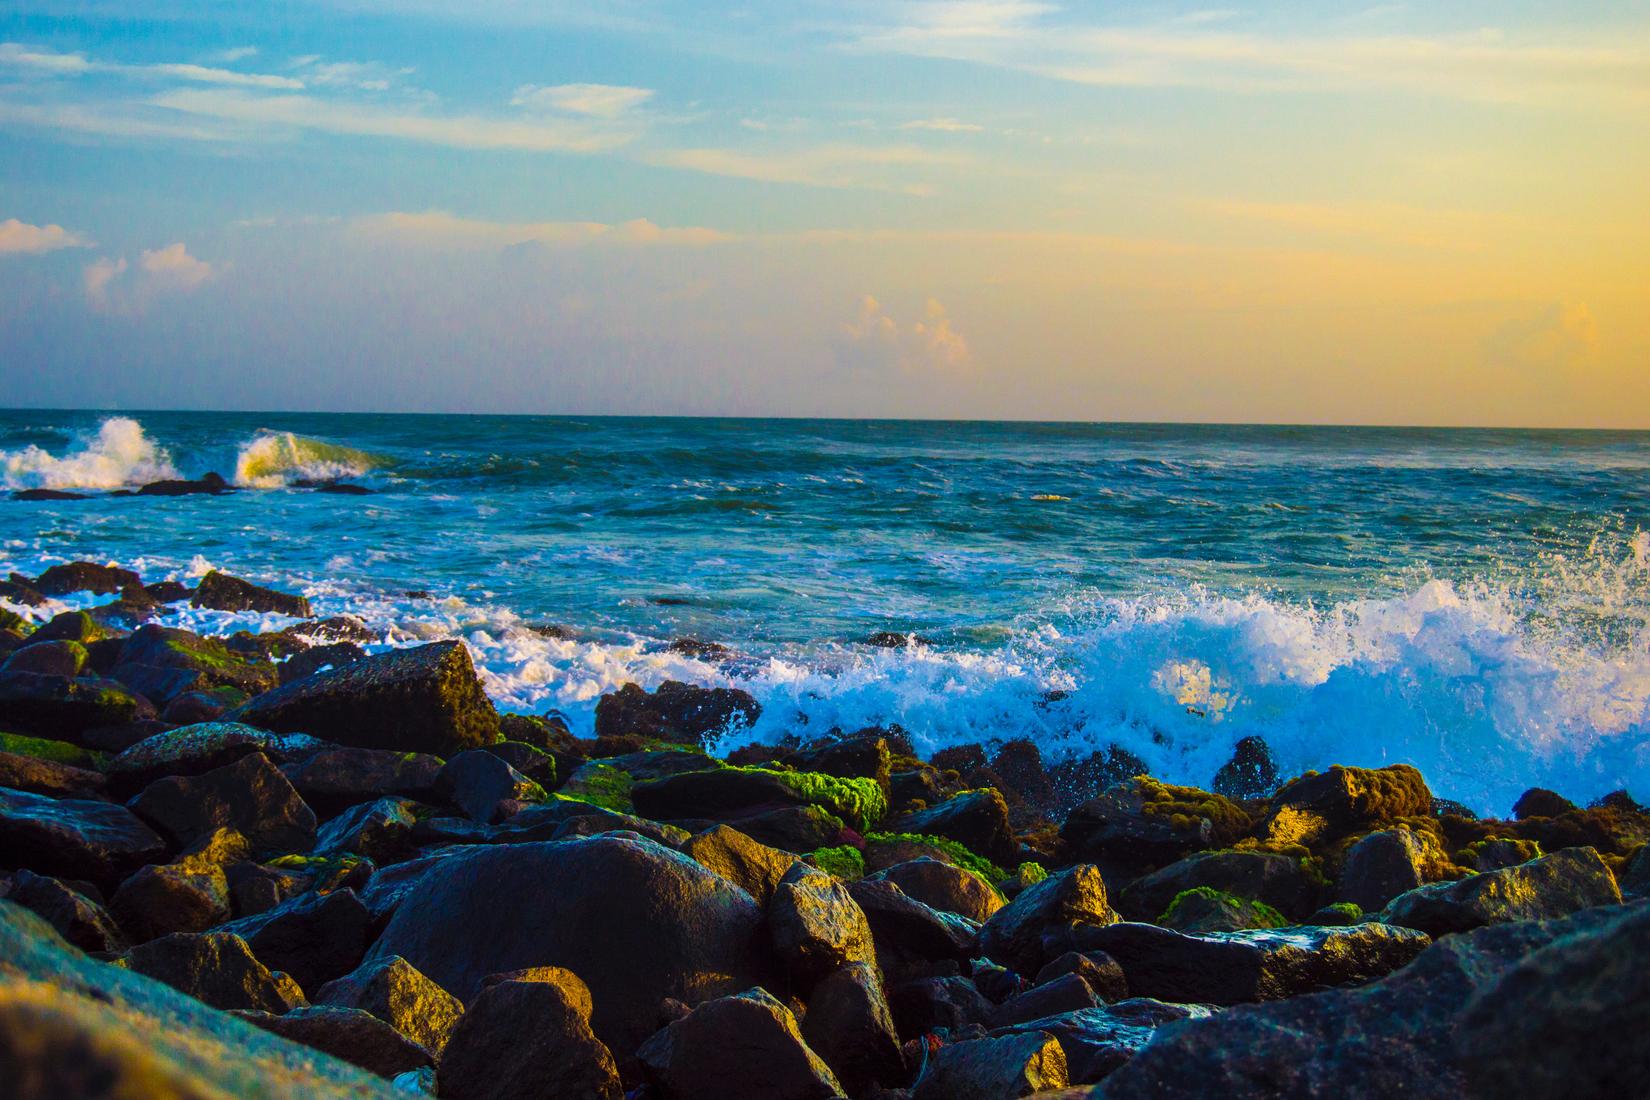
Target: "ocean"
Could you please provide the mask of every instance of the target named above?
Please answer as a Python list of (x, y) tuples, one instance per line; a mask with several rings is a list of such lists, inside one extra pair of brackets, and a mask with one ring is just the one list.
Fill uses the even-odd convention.
[[(463, 637), (501, 709), (559, 713), (588, 733), (597, 697), (623, 683), (677, 679), (749, 689), (765, 708), (742, 741), (897, 723), (924, 752), (955, 743), (1032, 737), (1049, 760), (1121, 745), (1166, 780), (1207, 784), (1241, 737), (1263, 736), (1286, 774), (1329, 765), (1416, 764), (1438, 794), (1502, 815), (1525, 788), (1544, 785), (1582, 802), (1622, 788), (1650, 801), (1650, 433), (1045, 423), (0, 411), (0, 487), (86, 489), (91, 499), (47, 503), (0, 498), (0, 569), (32, 574), (55, 562), (84, 558), (125, 564), (151, 580), (195, 577), (212, 567), (310, 595), (319, 615), (356, 614), (389, 646)], [(245, 488), (235, 495), (158, 498), (109, 495), (117, 488), (211, 469)], [(211, 633), (283, 625), (280, 618), (183, 609), (163, 620)], [(374, 489), (367, 497), (319, 493), (293, 483), (340, 478)], [(20, 612), (36, 617), (102, 601), (87, 595)], [(669, 645), (686, 637), (727, 648), (696, 657)]]

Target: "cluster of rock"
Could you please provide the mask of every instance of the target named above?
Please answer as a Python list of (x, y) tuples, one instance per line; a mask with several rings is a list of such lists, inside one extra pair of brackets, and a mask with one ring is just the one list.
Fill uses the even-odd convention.
[[(114, 496), (171, 497), (204, 495), (217, 496), (241, 491), (217, 472), (207, 472), (199, 478), (165, 479), (147, 483), (132, 489), (118, 489), (97, 495)], [(292, 483), (291, 487), (341, 495), (369, 495), (374, 491), (359, 484), (345, 481), (300, 479)], [(14, 491), (11, 495), (16, 500), (40, 502), (73, 501), (91, 499), (93, 494), (61, 489), (35, 488)]]
[(497, 714), (458, 641), (368, 655), (360, 623), (312, 619), (302, 599), (213, 574), (194, 591), (144, 586), (134, 573), (79, 563), (10, 582), (5, 595), (78, 591), (280, 612), (303, 620), (279, 632), (211, 639), (150, 623), (125, 632), (113, 616), (82, 613), (0, 633), (0, 1073), (12, 1096), (373, 1096), (420, 1091), (451, 1098), (894, 1098), (1265, 1096), (1564, 1097), (1642, 1095), (1650, 1078), (1650, 901), (1650, 817), (1622, 793), (1586, 809), (1532, 790), (1509, 821), (1480, 819), (1433, 796), (1415, 768), (1333, 768), (1280, 783), (1263, 744), (1246, 741), (1208, 791), (1154, 781), (1117, 748), (1049, 767), (1029, 741), (951, 749), (922, 761), (897, 729), (858, 730), (711, 757), (705, 746), (760, 710), (736, 689), (631, 685), (600, 700), (595, 738), (575, 739), (557, 718)]

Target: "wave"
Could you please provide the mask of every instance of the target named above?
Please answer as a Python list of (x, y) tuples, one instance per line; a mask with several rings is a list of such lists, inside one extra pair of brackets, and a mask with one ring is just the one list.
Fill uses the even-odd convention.
[(124, 417), (104, 419), (95, 433), (84, 435), (67, 453), (57, 457), (35, 444), (16, 451), (0, 451), (0, 486), (12, 490), (37, 488), (52, 489), (113, 489), (180, 476), (168, 452), (148, 437), (139, 421)]
[(262, 431), (239, 447), (233, 481), (240, 486), (250, 488), (277, 488), (299, 481), (333, 481), (361, 476), (382, 465), (384, 460), (367, 452), (346, 446), (288, 432)]

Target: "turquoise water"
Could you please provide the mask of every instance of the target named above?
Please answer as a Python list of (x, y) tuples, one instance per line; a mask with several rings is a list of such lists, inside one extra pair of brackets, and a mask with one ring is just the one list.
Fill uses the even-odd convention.
[[(1118, 425), (158, 413), (0, 412), (0, 485), (89, 489), (95, 499), (57, 503), (0, 500), (0, 567), (32, 572), (53, 561), (87, 556), (139, 566), (147, 577), (187, 576), (211, 565), (311, 593), (324, 611), (361, 614), (392, 645), (452, 634), (467, 638), (500, 705), (588, 721), (595, 696), (622, 681), (673, 678), (744, 685), (765, 703), (755, 737), (898, 722), (925, 745), (1032, 735), (1054, 756), (1122, 743), (1167, 777), (1205, 783), (1242, 735), (1265, 735), (1286, 768), (1408, 760), (1423, 767), (1439, 792), (1502, 812), (1523, 788), (1539, 782), (1583, 799), (1625, 786), (1650, 799), (1650, 464), (1650, 433), (1612, 433)], [(152, 499), (105, 495), (123, 485), (210, 469), (249, 487), (235, 496)], [(288, 487), (301, 477), (344, 477), (377, 490), (371, 497), (335, 496)], [(733, 656), (711, 663), (668, 651), (668, 640), (689, 635), (729, 645)], [(862, 644), (873, 631), (915, 632), (923, 641), (891, 649)], [(190, 611), (183, 617), (201, 629), (235, 629), (244, 619)]]

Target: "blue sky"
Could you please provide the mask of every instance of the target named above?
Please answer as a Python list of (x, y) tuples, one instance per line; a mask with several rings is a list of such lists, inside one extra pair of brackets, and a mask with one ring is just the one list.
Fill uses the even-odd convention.
[(1278, 4), (1226, 9), (1169, 4), (1062, 5), (1003, 0), (712, 6), (677, 3), (153, 3), (140, 6), (19, 0), (0, 19), (0, 368), (11, 405), (277, 407), (1650, 425), (1650, 203), (1650, 4)]

